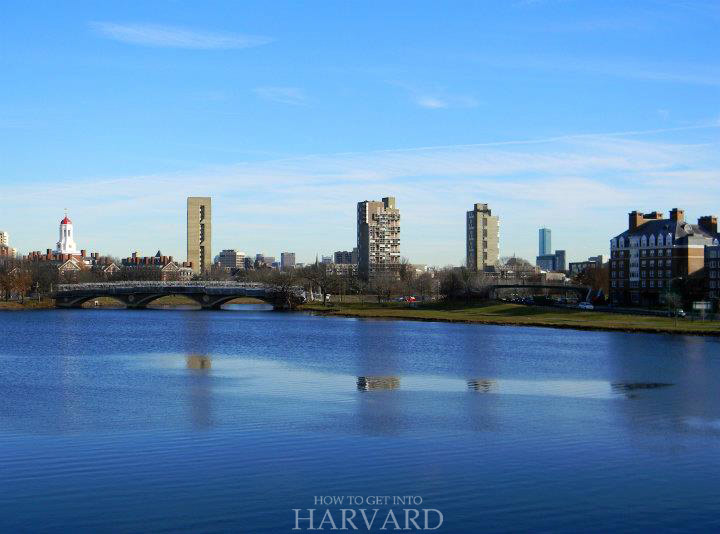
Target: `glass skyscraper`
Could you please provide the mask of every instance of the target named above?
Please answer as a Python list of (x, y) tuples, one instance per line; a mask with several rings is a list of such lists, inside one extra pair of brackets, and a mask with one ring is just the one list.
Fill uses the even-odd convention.
[(543, 256), (552, 254), (551, 241), (551, 230), (548, 228), (540, 228), (539, 231), (539, 243), (538, 256)]

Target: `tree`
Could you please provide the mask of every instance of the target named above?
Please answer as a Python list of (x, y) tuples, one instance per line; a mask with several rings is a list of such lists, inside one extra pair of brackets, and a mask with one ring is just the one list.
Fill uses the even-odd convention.
[(304, 268), (301, 275), (313, 286), (318, 287), (322, 296), (323, 304), (326, 304), (327, 300), (327, 295), (331, 293), (337, 286), (337, 277), (329, 271), (326, 264), (317, 263)]
[(33, 285), (33, 281), (31, 273), (24, 269), (15, 269), (11, 276), (11, 283), (12, 291), (20, 297), (21, 302), (24, 302), (25, 295), (29, 292)]
[(370, 281), (370, 289), (377, 295), (378, 303), (389, 300), (396, 291), (398, 287), (398, 279), (393, 272), (383, 271), (374, 275)]

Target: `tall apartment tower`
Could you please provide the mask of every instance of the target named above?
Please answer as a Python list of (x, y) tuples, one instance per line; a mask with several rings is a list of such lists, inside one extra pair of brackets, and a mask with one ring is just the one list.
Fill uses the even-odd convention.
[(198, 274), (208, 271), (212, 265), (211, 246), (211, 197), (188, 197), (187, 202), (187, 261), (192, 263), (193, 272)]
[(539, 239), (538, 256), (543, 256), (552, 254), (551, 239), (551, 230), (548, 228), (540, 228), (538, 233), (539, 235)]
[(492, 216), (491, 211), (487, 204), (476, 203), (473, 210), (467, 212), (466, 225), (466, 261), (468, 269), (475, 271), (483, 271), (494, 266), (499, 261), (499, 220), (498, 216)]
[(367, 201), (359, 202), (357, 206), (357, 237), (358, 259), (358, 271), (361, 277), (368, 280), (380, 274), (388, 272), (394, 275), (399, 274), (400, 258), (400, 213), (396, 205), (394, 197), (386, 197), (379, 201)]
[(0, 230), (0, 246), (9, 246), (9, 235), (7, 232), (3, 231)]

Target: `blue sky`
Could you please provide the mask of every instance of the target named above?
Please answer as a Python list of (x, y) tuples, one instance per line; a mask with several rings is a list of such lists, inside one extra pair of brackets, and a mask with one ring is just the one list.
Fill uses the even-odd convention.
[(464, 213), (476, 202), (488, 202), (501, 219), (501, 255), (536, 256), (538, 227), (553, 229), (553, 247), (567, 249), (570, 260), (607, 252), (608, 238), (625, 229), (627, 211), (684, 208), (690, 218), (720, 211), (720, 3), (713, 1), (658, 0), (638, 1), (509, 0), (494, 2), (41, 2), (4, 2), (0, 28), (0, 228), (9, 232), (13, 245), (23, 251), (53, 247), (64, 207), (69, 210), (80, 247), (120, 256), (161, 251), (184, 259), (185, 196), (213, 196), (214, 253), (225, 247), (276, 255), (285, 250), (297, 252), (299, 261), (355, 245), (355, 202), (394, 195), (402, 212), (402, 254), (415, 263), (458, 264), (464, 260)]

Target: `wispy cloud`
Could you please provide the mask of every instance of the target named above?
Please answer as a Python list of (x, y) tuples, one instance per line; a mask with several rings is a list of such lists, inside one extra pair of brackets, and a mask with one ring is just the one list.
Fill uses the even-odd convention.
[[(720, 194), (720, 144), (683, 144), (665, 140), (648, 140), (673, 129), (651, 131), (576, 135), (533, 140), (305, 156), (252, 162), (179, 173), (138, 176), (112, 181), (98, 180), (68, 184), (5, 185), (7, 220), (23, 220), (23, 227), (9, 228), (22, 248), (45, 248), (54, 238), (58, 206), (70, 207), (82, 246), (123, 255), (136, 248), (149, 253), (160, 248), (165, 252), (181, 256), (184, 198), (189, 195), (212, 195), (214, 204), (214, 241), (218, 248), (242, 248), (245, 252), (295, 250), (300, 258), (311, 259), (316, 253), (351, 247), (355, 239), (354, 216), (356, 201), (395, 195), (403, 216), (402, 252), (412, 260), (440, 265), (463, 259), (464, 213), (474, 202), (489, 202), (502, 221), (501, 252), (532, 256), (535, 252), (535, 226), (550, 223), (559, 248), (568, 248), (571, 259), (579, 259), (606, 251), (609, 235), (622, 231), (627, 210), (667, 210), (675, 206), (684, 207), (694, 217), (717, 211), (714, 201)], [(133, 211), (144, 216), (128, 220), (124, 214)], [(246, 230), (256, 224), (266, 225), (250, 233)]]
[(291, 105), (302, 105), (306, 104), (306, 97), (302, 89), (295, 87), (258, 87), (253, 91), (260, 97), (266, 100)]
[(416, 104), (421, 107), (431, 109), (460, 108), (474, 108), (479, 105), (479, 101), (473, 97), (465, 95), (439, 94), (441, 95), (427, 94), (414, 94), (413, 99)]
[(263, 45), (273, 41), (268, 37), (230, 33), (201, 31), (181, 27), (136, 23), (125, 24), (106, 22), (93, 22), (90, 27), (100, 35), (110, 39), (130, 44), (149, 46), (194, 49), (233, 49), (253, 47)]

